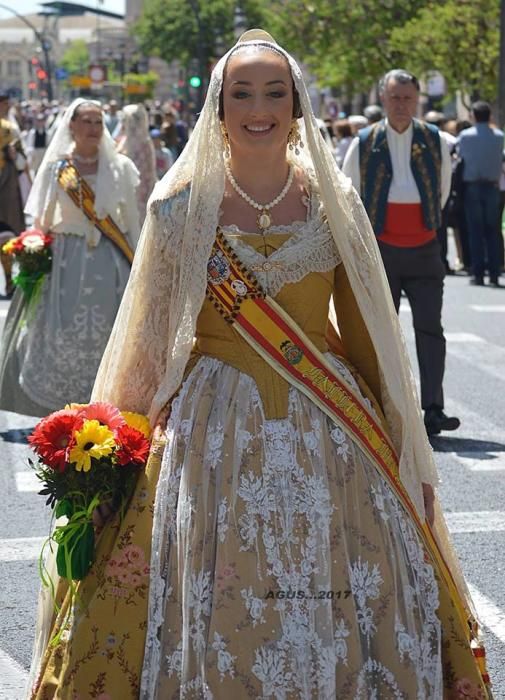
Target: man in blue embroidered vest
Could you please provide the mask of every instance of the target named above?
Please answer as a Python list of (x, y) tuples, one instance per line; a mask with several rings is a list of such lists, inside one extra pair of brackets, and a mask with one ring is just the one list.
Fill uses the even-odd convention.
[(460, 420), (444, 414), (443, 382), (446, 348), (441, 319), (444, 270), (436, 233), (441, 224), (441, 212), (450, 192), (451, 176), (451, 159), (446, 143), (441, 140), (437, 128), (415, 119), (419, 94), (419, 84), (415, 76), (402, 69), (395, 69), (385, 74), (379, 86), (386, 119), (361, 130), (349, 148), (343, 166), (344, 172), (351, 177), (354, 186), (361, 195), (377, 238), (396, 310), (399, 311), (401, 292), (405, 292), (412, 310), (421, 383), (421, 400), (427, 432), (431, 435), (459, 428)]

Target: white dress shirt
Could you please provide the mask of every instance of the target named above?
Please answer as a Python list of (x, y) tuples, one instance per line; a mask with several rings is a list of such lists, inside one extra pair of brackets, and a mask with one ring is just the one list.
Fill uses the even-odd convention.
[[(386, 135), (391, 159), (393, 175), (388, 195), (388, 202), (397, 203), (420, 203), (421, 199), (418, 188), (411, 169), (411, 152), (413, 129), (412, 122), (406, 131), (399, 133), (392, 128), (386, 120)], [(359, 138), (355, 137), (348, 150), (342, 168), (343, 172), (351, 179), (354, 187), (360, 194), (359, 142)], [(441, 208), (445, 205), (450, 193), (452, 172), (450, 153), (446, 142), (442, 137), (440, 141), (441, 159)]]

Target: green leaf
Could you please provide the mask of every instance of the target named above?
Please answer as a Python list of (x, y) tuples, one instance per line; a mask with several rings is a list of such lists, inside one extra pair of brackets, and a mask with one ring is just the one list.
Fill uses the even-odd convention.
[(64, 538), (59, 544), (56, 559), (58, 575), (70, 580), (82, 580), (86, 575), (93, 564), (95, 553), (95, 546), (94, 529), (92, 523), (83, 523), (78, 527), (72, 529), (68, 528), (69, 536)]
[(74, 510), (71, 501), (64, 499), (59, 501), (56, 507), (55, 512), (55, 517), (57, 518), (65, 516), (71, 518)]

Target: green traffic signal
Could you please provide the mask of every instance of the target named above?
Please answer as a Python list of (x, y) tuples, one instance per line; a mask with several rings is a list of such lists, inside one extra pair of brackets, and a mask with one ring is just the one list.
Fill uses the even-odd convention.
[(202, 82), (200, 77), (196, 75), (190, 77), (189, 82), (190, 86), (194, 88), (197, 88), (201, 86), (201, 82)]

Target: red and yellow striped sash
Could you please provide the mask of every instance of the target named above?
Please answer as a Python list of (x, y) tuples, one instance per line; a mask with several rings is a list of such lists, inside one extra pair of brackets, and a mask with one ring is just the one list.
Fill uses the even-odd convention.
[(80, 174), (74, 163), (66, 160), (63, 163), (58, 172), (58, 182), (74, 203), (103, 235), (113, 242), (124, 255), (131, 265), (133, 260), (134, 252), (124, 235), (110, 215), (103, 218), (99, 218), (96, 213), (94, 205), (95, 201), (95, 194), (87, 182)]
[[(266, 295), (250, 272), (245, 268), (218, 229), (207, 267), (207, 295), (224, 318), (268, 364), (291, 385), (298, 389), (312, 401), (341, 428), (361, 448), (370, 456), (373, 465), (388, 482), (411, 517), (436, 570), (446, 584), (472, 646), (476, 645), (477, 625), (454, 579), (428, 523), (422, 522), (399, 477), (399, 460), (391, 440), (361, 398), (345, 380), (337, 374), (328, 361), (291, 317), (271, 298)], [(473, 651), (481, 664), (483, 648), (479, 646)], [(484, 682), (490, 682), (483, 667), (482, 674)]]

